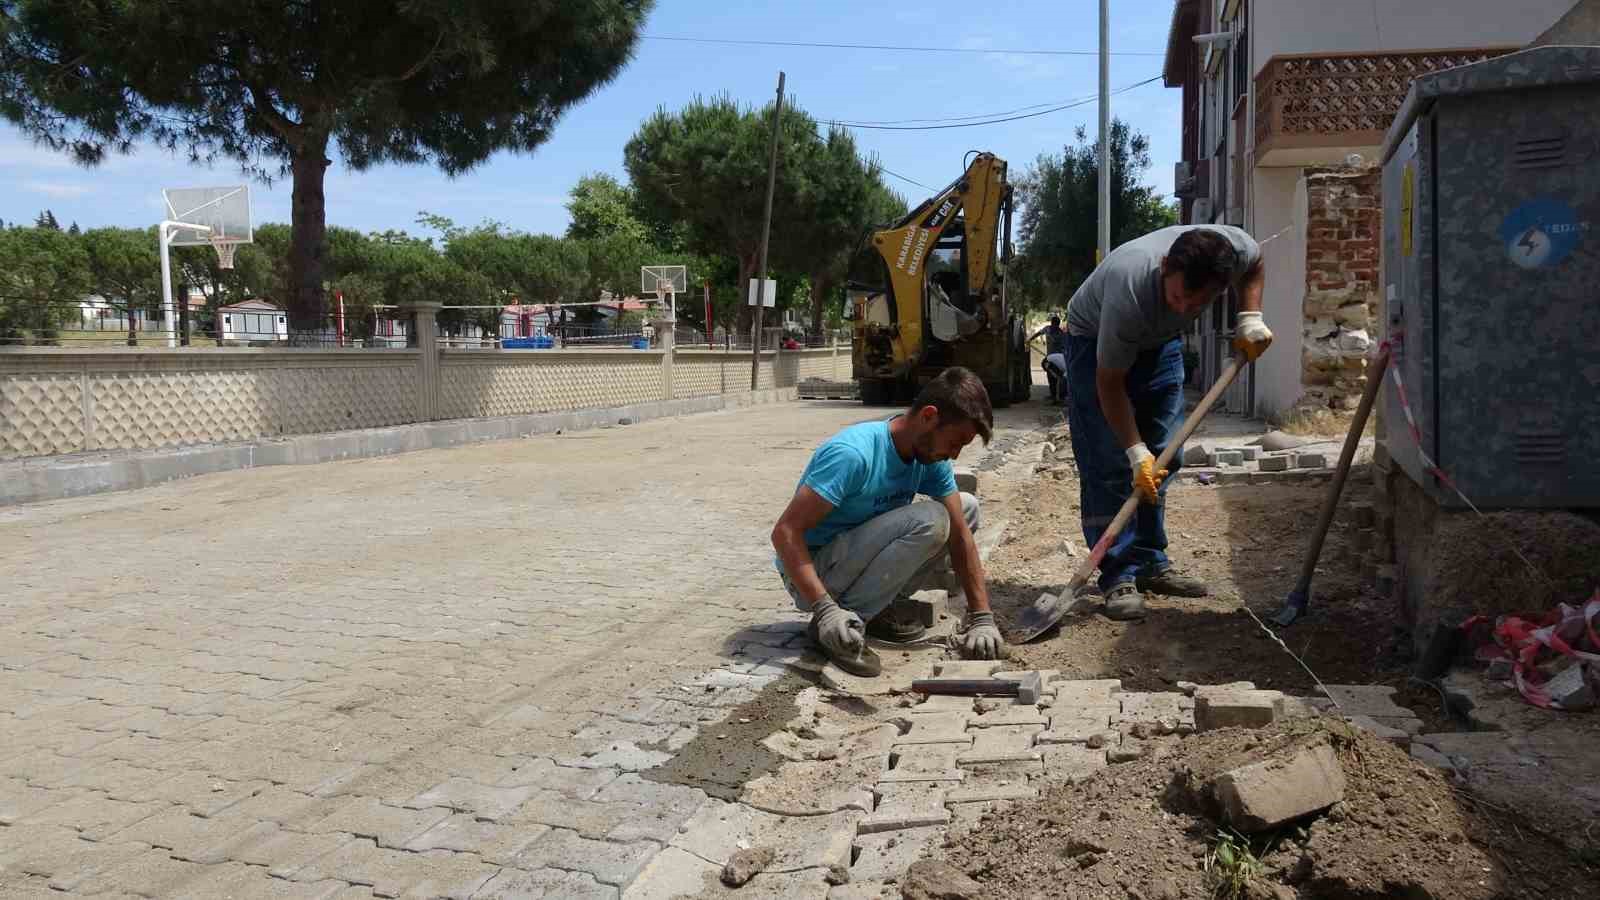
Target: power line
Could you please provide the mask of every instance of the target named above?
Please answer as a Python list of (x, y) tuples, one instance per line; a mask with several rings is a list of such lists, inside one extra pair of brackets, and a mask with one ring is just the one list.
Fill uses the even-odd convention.
[[(935, 47), (843, 43), (707, 38), (679, 36), (644, 35), (643, 40), (713, 44), (863, 50), (907, 52), (993, 54), (1052, 56), (1098, 56), (1098, 50), (1059, 50)], [(1113, 55), (1157, 57), (1166, 55), (1161, 51), (1112, 51)]]
[(906, 182), (931, 191), (937, 189), (895, 172), (879, 165), (877, 170)]
[[(864, 130), (885, 130), (908, 131), (939, 130), (982, 126), (1014, 121), (1046, 115), (1095, 102), (1098, 97), (1088, 97), (1034, 112), (988, 119), (974, 122), (958, 122), (951, 124), (919, 125), (864, 124), (835, 120), (821, 120), (821, 124)], [(1159, 75), (1118, 89), (1111, 94), (1120, 94), (1152, 83), (1163, 78)]]

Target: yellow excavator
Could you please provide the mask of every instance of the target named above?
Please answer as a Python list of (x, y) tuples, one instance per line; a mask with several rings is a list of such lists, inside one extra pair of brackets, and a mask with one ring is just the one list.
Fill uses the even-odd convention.
[(996, 407), (1028, 399), (1032, 376), (1023, 317), (1008, 306), (1004, 273), (1011, 256), (1012, 185), (1007, 181), (1007, 163), (990, 153), (973, 151), (961, 177), (896, 222), (874, 230), (868, 235), (870, 266), (878, 271), (876, 279), (849, 283), (847, 310), (853, 326), (853, 375), (865, 404), (908, 402), (921, 385), (949, 366), (965, 366), (981, 376)]

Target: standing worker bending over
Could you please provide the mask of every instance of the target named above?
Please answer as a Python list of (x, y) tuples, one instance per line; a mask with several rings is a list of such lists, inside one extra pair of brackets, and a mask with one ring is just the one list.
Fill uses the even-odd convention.
[[(843, 670), (870, 678), (881, 672), (881, 660), (865, 644), (865, 635), (900, 643), (921, 637), (921, 625), (896, 616), (895, 601), (918, 589), (948, 551), (970, 607), (961, 644), (967, 656), (993, 660), (1000, 654), (1002, 641), (989, 606), (983, 570), (973, 535), (980, 521), (977, 497), (958, 492), (951, 463), (976, 436), (988, 443), (994, 426), (991, 404), (982, 382), (971, 370), (952, 366), (925, 386), (908, 411), (889, 420), (852, 425), (823, 443), (813, 455), (790, 502), (771, 533), (781, 576), (798, 609), (811, 612), (810, 637)], [(919, 493), (933, 500), (912, 502)]]
[(1100, 565), (1100, 589), (1106, 593), (1106, 616), (1116, 619), (1140, 619), (1145, 613), (1142, 591), (1189, 597), (1205, 596), (1209, 589), (1199, 579), (1174, 573), (1165, 552), (1164, 501), (1168, 471), (1154, 469), (1154, 460), (1179, 427), (1184, 408), (1182, 332), (1231, 285), (1240, 296), (1233, 347), (1253, 362), (1273, 340), (1261, 314), (1264, 277), (1259, 244), (1241, 228), (1197, 225), (1164, 228), (1115, 249), (1093, 272), (1074, 295), (1068, 309), (1068, 419), (1080, 480), (1080, 504), (1084, 537), (1092, 548), (1133, 491), (1143, 499), (1133, 523), (1113, 541)]

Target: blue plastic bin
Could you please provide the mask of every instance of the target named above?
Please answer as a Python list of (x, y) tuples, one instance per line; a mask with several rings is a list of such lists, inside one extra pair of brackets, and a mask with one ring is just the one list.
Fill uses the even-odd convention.
[(633, 341), (633, 349), (644, 350), (649, 349), (649, 342), (644, 339), (637, 339)]

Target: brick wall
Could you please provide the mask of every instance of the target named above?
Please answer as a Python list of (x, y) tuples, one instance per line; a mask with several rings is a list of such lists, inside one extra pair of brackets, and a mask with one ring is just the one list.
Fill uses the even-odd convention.
[(1307, 169), (1306, 278), (1302, 356), (1304, 392), (1298, 406), (1305, 409), (1354, 410), (1365, 384), (1366, 356), (1370, 350), (1379, 309), (1380, 197), (1380, 171), (1375, 168)]

